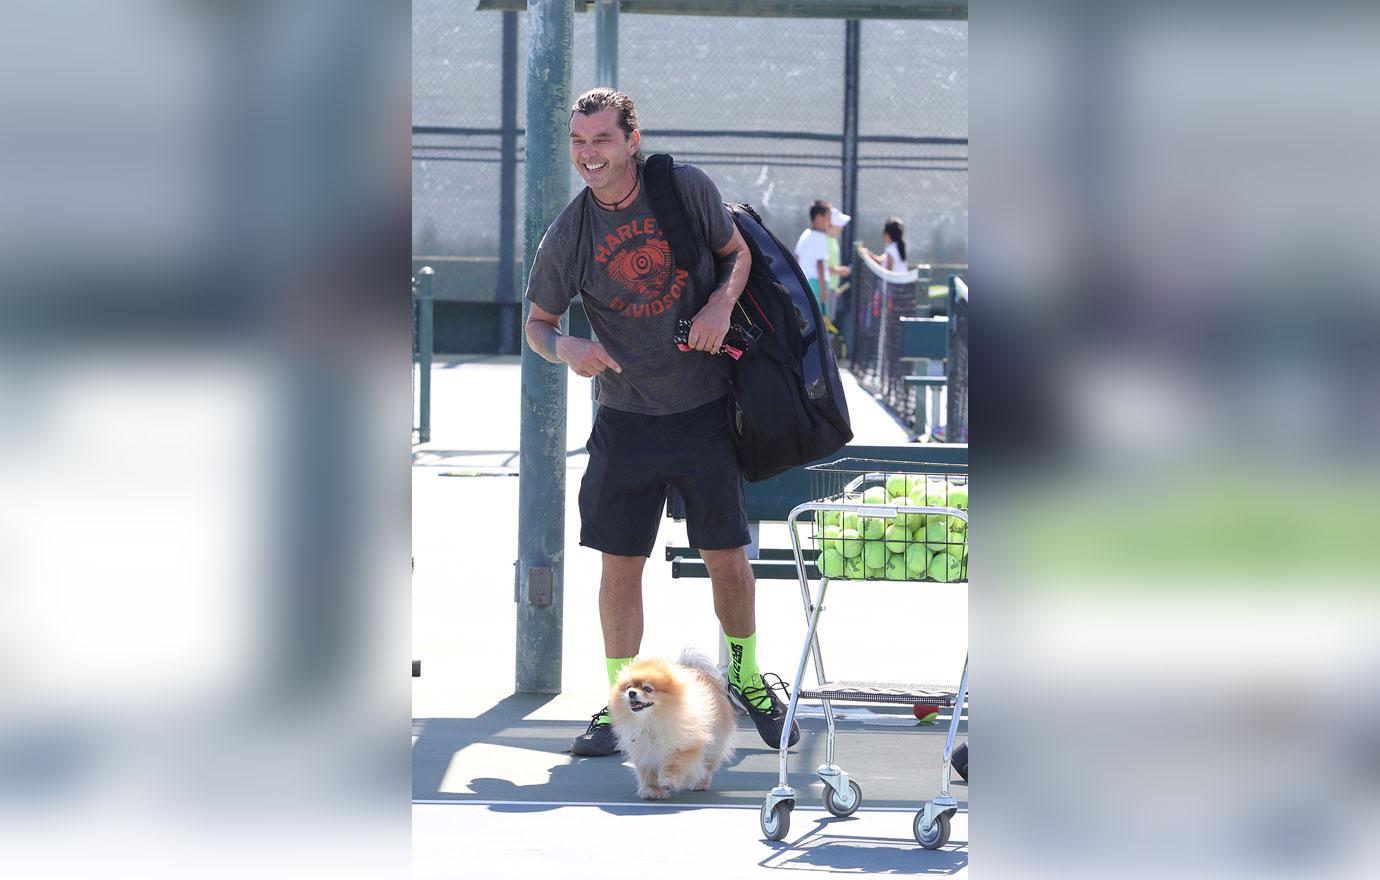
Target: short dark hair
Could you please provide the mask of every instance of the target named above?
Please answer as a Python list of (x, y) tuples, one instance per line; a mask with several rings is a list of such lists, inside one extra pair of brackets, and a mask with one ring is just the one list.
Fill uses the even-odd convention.
[[(607, 109), (617, 110), (617, 125), (624, 131), (626, 136), (630, 137), (634, 131), (640, 130), (638, 114), (632, 99), (620, 91), (609, 87), (596, 87), (585, 92), (577, 98), (571, 109), (570, 119), (576, 113), (589, 116)], [(638, 163), (645, 160), (640, 144), (634, 158)]]
[(829, 205), (822, 201), (817, 201), (809, 208), (809, 213), (811, 224), (818, 217), (822, 215), (829, 215), (831, 210)]

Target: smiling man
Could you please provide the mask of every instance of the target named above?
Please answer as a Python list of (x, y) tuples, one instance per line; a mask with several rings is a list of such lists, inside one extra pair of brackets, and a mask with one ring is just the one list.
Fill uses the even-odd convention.
[[(756, 663), (755, 585), (744, 547), (750, 543), (740, 469), (727, 429), (728, 364), (718, 353), (749, 272), (751, 255), (710, 178), (692, 165), (676, 164), (671, 171), (692, 231), (706, 243), (708, 256), (698, 266), (678, 266), (642, 187), (641, 131), (633, 100), (613, 89), (597, 88), (577, 99), (570, 116), (571, 161), (587, 185), (549, 227), (534, 258), (525, 296), (530, 305), (524, 332), (533, 351), (554, 364), (565, 364), (580, 377), (594, 377), (599, 410), (587, 445), (590, 460), (580, 489), (581, 545), (602, 552), (599, 604), (609, 684), (639, 650), (643, 631), (642, 575), (671, 485), (685, 498), (688, 541), (699, 550), (711, 577), (714, 607), (728, 641), (730, 697), (752, 717), (768, 746), (778, 747), (784, 723), (783, 683), (765, 681)], [(606, 709), (571, 744), (574, 755), (608, 756), (617, 750)], [(560, 318), (578, 293), (598, 341), (570, 337), (559, 331)], [(681, 351), (674, 342), (680, 319), (692, 320), (688, 351)], [(799, 739), (793, 724), (789, 742)]]

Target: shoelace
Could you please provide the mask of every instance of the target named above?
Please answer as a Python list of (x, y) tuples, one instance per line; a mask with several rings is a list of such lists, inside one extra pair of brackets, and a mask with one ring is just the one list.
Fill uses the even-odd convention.
[[(789, 702), (789, 686), (774, 673), (760, 673), (764, 685), (745, 688), (740, 691), (745, 701), (756, 708), (757, 698), (765, 696), (770, 698), (772, 691), (780, 691)], [(773, 704), (766, 709), (759, 709), (759, 711), (770, 711), (775, 708)], [(775, 679), (774, 683), (769, 682), (768, 678)]]
[(597, 727), (600, 726), (599, 719), (607, 715), (608, 713), (608, 706), (591, 716), (591, 721), (587, 729), (586, 734), (594, 732)]

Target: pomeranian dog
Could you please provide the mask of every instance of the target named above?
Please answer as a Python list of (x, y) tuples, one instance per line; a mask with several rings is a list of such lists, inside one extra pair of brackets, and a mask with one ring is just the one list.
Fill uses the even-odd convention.
[(675, 664), (660, 658), (635, 659), (620, 671), (609, 699), (609, 715), (621, 750), (633, 764), (638, 782), (637, 794), (643, 799), (664, 799), (683, 789), (708, 790), (713, 772), (733, 755), (732, 736), (736, 723), (722, 674), (706, 656), (687, 647)]

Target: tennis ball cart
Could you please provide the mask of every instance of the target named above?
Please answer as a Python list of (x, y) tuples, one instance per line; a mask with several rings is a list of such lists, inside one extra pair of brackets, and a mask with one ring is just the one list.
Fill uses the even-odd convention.
[[(873, 459), (846, 458), (809, 467), (811, 494), (816, 500), (798, 505), (790, 512), (788, 521), (807, 628), (786, 711), (785, 730), (793, 723), (801, 700), (821, 702), (826, 723), (825, 761), (814, 771), (823, 784), (823, 804), (831, 814), (842, 817), (854, 814), (863, 803), (862, 786), (834, 761), (836, 728), (833, 703), (927, 704), (953, 708), (943, 751), (939, 793), (916, 811), (912, 833), (923, 848), (938, 849), (948, 843), (951, 818), (959, 807), (950, 790), (953, 749), (967, 692), (967, 657), (957, 687), (905, 682), (828, 680), (817, 633), (828, 587), (837, 580), (958, 583), (967, 581), (968, 482), (966, 465), (931, 464)], [(799, 792), (788, 784), (788, 747), (783, 739), (779, 752), (779, 780), (764, 802), (758, 818), (765, 838), (778, 841), (786, 837)], [(814, 592), (806, 568), (807, 554), (822, 575)], [(804, 681), (806, 662), (813, 656), (816, 684), (810, 688)], [(803, 547), (801, 529), (808, 531)]]

